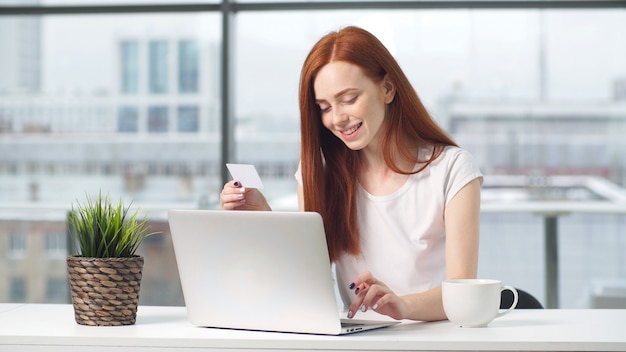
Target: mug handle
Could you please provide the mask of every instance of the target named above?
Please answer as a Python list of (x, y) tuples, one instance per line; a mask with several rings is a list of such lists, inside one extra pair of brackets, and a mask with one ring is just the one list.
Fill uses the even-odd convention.
[(518, 293), (516, 289), (514, 287), (510, 286), (502, 286), (501, 290), (501, 294), (504, 290), (510, 290), (513, 294), (514, 297), (512, 305), (507, 309), (505, 309), (499, 310), (498, 315), (495, 317), (499, 317), (511, 311), (517, 306), (518, 300)]

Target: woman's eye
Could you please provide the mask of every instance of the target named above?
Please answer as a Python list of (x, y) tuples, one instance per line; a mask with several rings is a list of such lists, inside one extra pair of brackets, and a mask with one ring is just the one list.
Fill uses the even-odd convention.
[(321, 106), (320, 104), (319, 108), (322, 113), (326, 113), (326, 112), (330, 111), (330, 106)]
[(352, 104), (356, 101), (358, 96), (355, 96), (344, 100), (343, 103), (346, 104)]

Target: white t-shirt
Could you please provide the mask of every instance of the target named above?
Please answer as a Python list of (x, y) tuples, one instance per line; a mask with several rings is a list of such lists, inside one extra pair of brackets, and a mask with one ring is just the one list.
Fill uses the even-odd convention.
[[(373, 196), (359, 185), (357, 202), (361, 252), (358, 256), (344, 254), (335, 262), (338, 287), (343, 301), (347, 306), (352, 300), (355, 294), (347, 288), (351, 281), (362, 272), (369, 271), (377, 278), (383, 281), (398, 295), (422, 292), (439, 285), (445, 276), (445, 241), (444, 208), (460, 189), (474, 179), (479, 178), (482, 184), (482, 175), (477, 164), (468, 151), (449, 145), (428, 167), (416, 174), (410, 175), (406, 183), (394, 193), (384, 196)], [(432, 147), (421, 151), (421, 159), (429, 157)], [(301, 176), (298, 171), (296, 177), (301, 184)]]

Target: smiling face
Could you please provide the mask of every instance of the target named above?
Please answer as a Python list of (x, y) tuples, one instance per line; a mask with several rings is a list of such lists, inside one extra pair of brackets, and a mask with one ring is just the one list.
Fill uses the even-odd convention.
[(314, 87), (316, 102), (320, 108), (323, 125), (345, 143), (347, 147), (353, 150), (361, 150), (369, 146), (377, 146), (378, 140), (378, 133), (385, 117), (386, 105), (392, 101), (395, 92), (392, 83), (385, 79), (380, 82), (375, 82), (365, 75), (360, 67), (346, 62), (330, 62), (320, 70), (314, 82)]

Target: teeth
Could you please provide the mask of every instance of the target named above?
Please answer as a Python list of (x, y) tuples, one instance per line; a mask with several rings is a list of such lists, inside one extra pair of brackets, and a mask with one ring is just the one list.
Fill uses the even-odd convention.
[(353, 134), (360, 126), (360, 125), (361, 124), (357, 125), (347, 130), (343, 131), (344, 134), (349, 135)]

